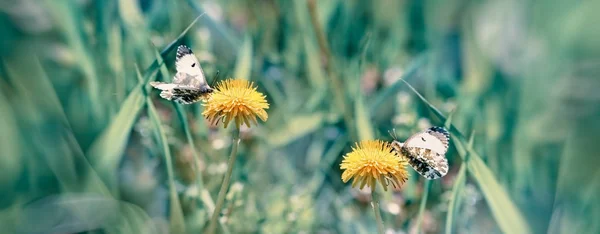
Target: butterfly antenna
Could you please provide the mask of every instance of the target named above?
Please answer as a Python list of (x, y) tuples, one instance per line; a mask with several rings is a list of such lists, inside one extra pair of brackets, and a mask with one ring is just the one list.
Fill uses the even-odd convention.
[(395, 127), (392, 131), (388, 130), (388, 132), (393, 139), (393, 140), (397, 140), (397, 136), (396, 134)]
[(217, 70), (212, 82), (211, 87), (215, 87), (214, 86), (216, 82), (219, 78), (220, 74), (220, 72), (221, 71)]

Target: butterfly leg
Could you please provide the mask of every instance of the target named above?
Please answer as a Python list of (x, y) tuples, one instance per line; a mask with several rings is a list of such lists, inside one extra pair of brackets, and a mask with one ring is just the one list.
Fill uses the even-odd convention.
[(204, 94), (207, 93), (212, 93), (213, 91), (213, 89), (207, 85), (203, 85), (205, 86), (202, 86), (199, 88), (200, 92)]
[(164, 90), (166, 91), (161, 91), (160, 96), (161, 97), (165, 99), (170, 100), (172, 99), (172, 95), (173, 95), (171, 91), (172, 90)]

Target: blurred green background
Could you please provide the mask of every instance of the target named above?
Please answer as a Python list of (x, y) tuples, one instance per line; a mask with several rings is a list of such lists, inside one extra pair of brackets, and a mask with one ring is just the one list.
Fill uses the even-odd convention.
[(354, 189), (340, 180), (339, 162), (356, 141), (367, 139), (393, 140), (388, 131), (394, 129), (400, 141), (429, 125), (451, 126), (452, 140), (449, 152), (450, 172), (442, 179), (428, 182), (409, 168), (410, 179), (401, 189), (378, 193), (382, 196), (381, 211), (387, 233), (600, 233), (600, 91), (600, 1), (434, 0), (377, 1), (193, 0), (0, 0), (0, 225), (3, 233), (202, 233), (208, 224), (224, 173), (231, 144), (231, 130), (209, 125), (201, 115), (201, 104), (180, 106), (161, 99), (147, 82), (173, 79), (175, 48), (182, 43), (191, 47), (199, 59), (211, 85), (218, 70), (222, 79), (231, 77), (253, 81), (271, 104), (268, 121), (242, 131), (239, 153), (217, 233), (376, 233), (376, 222), (370, 206), (370, 190)]

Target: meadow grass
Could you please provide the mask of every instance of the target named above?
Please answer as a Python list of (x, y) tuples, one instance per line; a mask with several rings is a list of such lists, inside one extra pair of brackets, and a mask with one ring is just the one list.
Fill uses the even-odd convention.
[[(259, 1), (237, 0), (208, 1), (124, 0), (92, 1), (56, 0), (27, 5), (26, 1), (0, 4), (0, 118), (0, 226), (5, 233), (205, 233), (219, 201), (217, 233), (377, 233), (377, 221), (370, 205), (371, 191), (353, 188), (341, 181), (340, 161), (356, 141), (373, 139), (392, 140), (387, 131), (394, 129), (399, 141), (430, 125), (445, 126), (452, 133), (449, 153), (450, 173), (441, 179), (428, 182), (411, 169), (409, 180), (399, 190), (376, 189), (383, 228), (390, 233), (598, 233), (600, 219), (598, 158), (600, 133), (599, 60), (597, 2), (523, 1)], [(232, 146), (231, 128), (211, 125), (202, 116), (202, 104), (180, 105), (161, 99), (149, 81), (170, 81), (175, 73), (174, 52), (181, 43), (193, 48), (211, 85), (215, 76), (252, 80), (267, 97), (269, 120), (242, 130), (230, 186), (218, 197)]]

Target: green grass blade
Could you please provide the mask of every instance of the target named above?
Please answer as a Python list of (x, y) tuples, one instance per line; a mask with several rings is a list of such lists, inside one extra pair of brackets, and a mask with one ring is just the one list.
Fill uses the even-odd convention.
[(272, 147), (278, 147), (286, 145), (291, 142), (297, 139), (318, 129), (322, 126), (326, 116), (324, 113), (317, 112), (309, 115), (297, 116), (294, 117), (287, 122), (286, 126), (277, 129), (264, 136)]
[[(29, 124), (36, 125), (40, 128), (49, 122), (60, 125), (50, 138), (41, 131), (34, 133), (39, 143), (45, 139), (52, 143), (54, 147), (46, 150), (46, 155), (56, 155), (53, 157), (61, 157), (61, 160), (48, 160), (48, 165), (56, 175), (60, 183), (69, 191), (81, 190), (78, 187), (82, 179), (77, 176), (76, 165), (84, 168), (88, 181), (86, 191), (94, 191), (103, 194), (109, 194), (107, 189), (89, 163), (76, 140), (69, 122), (55, 90), (39, 60), (32, 52), (21, 51), (14, 57), (9, 58), (6, 62), (7, 73), (12, 82), (17, 93), (22, 95), (21, 99), (29, 102), (19, 105), (25, 107), (29, 107), (34, 110), (29, 114), (37, 115), (42, 112), (47, 119), (43, 121), (37, 117), (33, 118)], [(37, 77), (37, 79), (23, 79), (23, 77)], [(50, 153), (53, 149), (55, 153)]]
[[(145, 97), (148, 105), (148, 114), (152, 121), (161, 146), (163, 151), (164, 159), (167, 171), (170, 202), (170, 230), (174, 233), (185, 233), (185, 222), (178, 195), (175, 189), (175, 177), (173, 169), (172, 158), (166, 135), (155, 107), (150, 97)], [(163, 77), (168, 77), (168, 73), (167, 69), (162, 62), (162, 57), (155, 51), (156, 60), (160, 67), (160, 71)], [(197, 159), (195, 148), (193, 148), (194, 157)], [(187, 125), (187, 121), (181, 121), (186, 127)], [(138, 79), (141, 79), (141, 75), (139, 75), (139, 69), (138, 71)], [(191, 146), (194, 147), (193, 142)]]
[(89, 94), (90, 100), (92, 102), (91, 109), (96, 117), (102, 115), (101, 110), (101, 102), (99, 90), (99, 80), (94, 61), (92, 60), (93, 56), (90, 56), (89, 51), (86, 47), (86, 43), (82, 34), (81, 30), (83, 22), (81, 12), (77, 11), (77, 7), (73, 8), (74, 1), (66, 0), (49, 1), (47, 0), (45, 6), (56, 22), (56, 25), (63, 34), (77, 61), (77, 64), (84, 75), (84, 79), (86, 80), (86, 90)]
[(93, 162), (93, 164), (100, 174), (107, 174), (104, 179), (111, 182), (108, 183), (110, 187), (116, 183), (115, 171), (129, 137), (129, 135), (138, 115), (145, 103), (145, 97), (144, 90), (147, 90), (147, 84), (162, 63), (162, 58), (176, 47), (178, 42), (199, 19), (203, 15), (199, 15), (180, 35), (161, 51), (160, 55), (145, 71), (141, 80), (134, 89), (130, 92), (117, 113), (113, 118), (108, 126), (92, 144), (86, 154)]
[(276, 83), (278, 83), (272, 79), (263, 79), (259, 81), (262, 83), (262, 87), (273, 101), (272, 105), (277, 106), (284, 105), (285, 101), (287, 98), (283, 91), (279, 89), (279, 88)]
[[(431, 180), (425, 180), (424, 185), (424, 193), (422, 198), (421, 199), (419, 210), (417, 217), (416, 229), (416, 233), (420, 233), (422, 222), (422, 220), (427, 201), (430, 188), (431, 188)], [(454, 109), (449, 115), (447, 119), (445, 121), (444, 125), (447, 129), (451, 124), (452, 118), (454, 115), (456, 109)]]
[[(370, 113), (375, 114), (379, 108), (386, 100), (390, 100), (391, 96), (396, 94), (402, 85), (400, 82), (395, 82), (394, 84), (388, 87), (377, 95), (374, 99), (370, 105)], [(401, 80), (407, 79), (412, 76), (416, 75), (417, 71), (428, 61), (427, 53), (416, 58), (406, 70), (402, 76)]]
[(185, 112), (184, 108), (180, 104), (172, 103), (175, 107), (178, 117), (181, 123), (186, 136), (186, 139), (192, 148), (195, 166), (194, 167), (196, 171), (196, 175), (197, 185), (199, 193), (199, 198), (204, 204), (207, 208), (208, 215), (212, 214), (211, 210), (214, 210), (214, 201), (210, 195), (210, 192), (205, 188), (201, 171), (199, 170), (200, 158), (197, 153), (197, 150), (193, 140)]
[[(230, 29), (223, 26), (223, 24), (218, 23), (210, 17), (207, 17), (205, 23), (211, 31), (217, 32), (213, 35), (216, 39), (215, 41), (219, 43), (225, 43), (221, 46), (226, 49), (229, 49), (229, 51), (225, 51), (227, 56), (235, 57), (242, 43), (239, 39), (235, 37)], [(187, 2), (195, 12), (201, 13), (202, 15), (206, 13), (205, 12), (198, 1), (187, 0)]]
[(319, 166), (307, 184), (307, 191), (317, 192), (324, 182), (327, 175), (327, 172), (329, 169), (340, 155), (347, 144), (348, 143), (346, 137), (339, 137), (333, 142), (331, 147), (324, 154), (322, 158)]
[(154, 105), (149, 97), (147, 97), (146, 100), (148, 107), (148, 113), (154, 125), (155, 131), (157, 131), (159, 137), (159, 141), (162, 148), (167, 172), (168, 182), (170, 201), (170, 225), (172, 233), (185, 233), (185, 225), (183, 213), (181, 209), (179, 198), (176, 191), (175, 186), (174, 174), (173, 169), (172, 160), (168, 143), (166, 137), (164, 129), (162, 127), (160, 119)]
[(421, 202), (419, 208), (418, 215), (417, 213), (416, 229), (415, 233), (419, 234), (421, 229), (422, 223), (422, 221), (426, 205), (431, 185), (431, 180), (427, 179), (426, 179), (423, 186), (424, 186), (424, 192), (422, 197), (421, 198)]
[(462, 194), (465, 186), (466, 178), (467, 167), (465, 163), (462, 163), (461, 165), (453, 186), (452, 192), (446, 219), (445, 234), (451, 234), (453, 230), (453, 226), (455, 222), (455, 217), (459, 209), (461, 201), (460, 197)]
[(108, 197), (91, 194), (79, 193), (62, 193), (64, 194), (47, 196), (31, 203), (21, 204), (22, 209), (19, 215), (23, 221), (37, 220), (36, 225), (31, 225), (26, 222), (16, 222), (16, 233), (78, 233), (98, 229), (103, 229), (109, 233), (155, 233), (156, 227), (153, 227), (152, 220), (145, 211), (136, 205), (118, 200)]
[(358, 136), (359, 140), (370, 140), (374, 139), (374, 134), (373, 127), (369, 118), (369, 112), (365, 106), (364, 99), (359, 93), (359, 96), (355, 102), (355, 116)]
[(303, 35), (304, 52), (306, 55), (305, 61), (306, 65), (306, 69), (308, 73), (308, 78), (313, 88), (322, 90), (327, 88), (327, 79), (321, 63), (319, 51), (315, 41), (307, 35)]
[(458, 108), (456, 108), (452, 110), (449, 114), (447, 118), (444, 123), (444, 127), (447, 129), (449, 129), (451, 127), (452, 119), (457, 109)]
[(0, 128), (4, 132), (0, 140), (0, 149), (2, 149), (2, 154), (10, 156), (11, 157), (0, 157), (0, 171), (2, 171), (2, 177), (0, 177), (0, 190), (5, 191), (17, 184), (19, 176), (22, 172), (24, 168), (21, 162), (23, 160), (22, 157), (18, 139), (22, 138), (18, 126), (15, 114), (8, 101), (9, 99), (0, 91)]
[(128, 141), (130, 132), (134, 125), (138, 115), (145, 103), (144, 96), (141, 89), (143, 84), (139, 83), (127, 97), (117, 114), (112, 120), (110, 124), (93, 143), (87, 153), (88, 157), (92, 160), (95, 167), (101, 174), (106, 174), (113, 175), (108, 178), (104, 178), (109, 180), (109, 185), (116, 183), (116, 175), (113, 173), (117, 167), (124, 149)]
[(144, 80), (148, 81), (151, 73), (152, 73), (157, 70), (162, 63), (162, 60), (167, 54), (176, 49), (181, 40), (188, 32), (199, 20), (204, 14), (205, 13), (198, 15), (188, 26), (185, 30), (181, 32), (179, 36), (168, 44), (160, 53), (161, 60), (156, 60), (143, 72), (144, 76)]
[(134, 204), (124, 202), (120, 202), (120, 212), (122, 219), (120, 219), (120, 225), (116, 226), (116, 231), (113, 233), (140, 233), (157, 234), (161, 233), (159, 228), (155, 224), (150, 216), (140, 207)]
[(320, 54), (314, 40), (307, 35), (304, 35), (304, 52), (306, 55), (304, 61), (306, 65), (307, 77), (311, 85), (313, 91), (311, 97), (307, 99), (306, 104), (306, 108), (309, 110), (313, 110), (321, 103), (328, 93), (327, 94), (328, 86), (327, 79), (325, 75), (325, 72), (321, 66)]
[(246, 36), (243, 43), (239, 53), (237, 62), (235, 68), (234, 79), (241, 79), (250, 80), (250, 78), (252, 67), (252, 60), (253, 52), (252, 41), (250, 36)]
[[(197, 153), (197, 150), (194, 142), (192, 136), (187, 118), (184, 107), (182, 105), (172, 102), (177, 114), (178, 118), (181, 123), (186, 136), (186, 139), (191, 148), (194, 159), (196, 174), (197, 186), (199, 193), (199, 198), (204, 204), (207, 208), (208, 215), (212, 215), (209, 211), (214, 209), (214, 201), (210, 195), (209, 191), (205, 188), (204, 184), (204, 180), (201, 173), (198, 168), (200, 159)], [(167, 68), (164, 64), (160, 66), (160, 71), (163, 77), (167, 77), (169, 76)], [(159, 52), (155, 50), (155, 54), (157, 61), (162, 59)]]
[[(502, 231), (506, 233), (531, 233), (530, 228), (520, 211), (510, 198), (506, 190), (500, 184), (492, 172), (482, 160), (478, 153), (471, 147), (465, 147), (470, 158), (467, 164), (472, 176), (479, 186), (489, 206), (494, 217)], [(431, 104), (417, 91), (410, 84), (403, 80), (399, 80), (410, 88), (428, 107), (435, 115), (443, 121), (447, 118), (436, 108)], [(452, 124), (449, 129), (451, 133), (455, 135), (458, 139), (458, 143), (466, 146), (467, 142), (466, 137)], [(460, 155), (463, 157), (466, 155)]]
[[(450, 234), (452, 233), (456, 215), (460, 208), (461, 204), (461, 196), (463, 192), (466, 182), (466, 178), (467, 172), (468, 167), (466, 161), (468, 161), (468, 155), (464, 156), (465, 160), (461, 165), (458, 173), (454, 182), (453, 189), (452, 188), (451, 198), (449, 202), (449, 206), (446, 219), (445, 233)], [(472, 133), (468, 143), (468, 147), (472, 147), (474, 139), (474, 133)], [(464, 149), (461, 149), (460, 154), (465, 154)]]
[[(137, 1), (131, 0), (118, 0), (118, 4), (119, 14), (124, 23), (130, 27), (143, 27), (145, 21), (146, 21), (141, 10)], [(143, 30), (135, 30), (141, 32), (146, 32)]]
[[(155, 129), (155, 132), (163, 152), (164, 162), (166, 167), (168, 183), (170, 202), (170, 230), (174, 233), (185, 233), (185, 222), (183, 212), (180, 204), (179, 197), (175, 188), (175, 177), (173, 169), (172, 158), (169, 146), (164, 129), (163, 130), (160, 118), (150, 97), (146, 97), (146, 102), (148, 106), (148, 115), (152, 121)], [(169, 76), (168, 75), (165, 65), (160, 65), (160, 71), (162, 72), (163, 77)], [(139, 69), (137, 69), (138, 79), (142, 79)], [(161, 56), (157, 54), (156, 57), (160, 64)]]
[[(467, 147), (472, 149), (473, 147), (474, 141), (475, 131), (472, 131), (468, 141)], [(466, 156), (465, 154), (464, 161), (467, 162), (468, 162), (469, 158), (470, 158), (468, 154)]]

